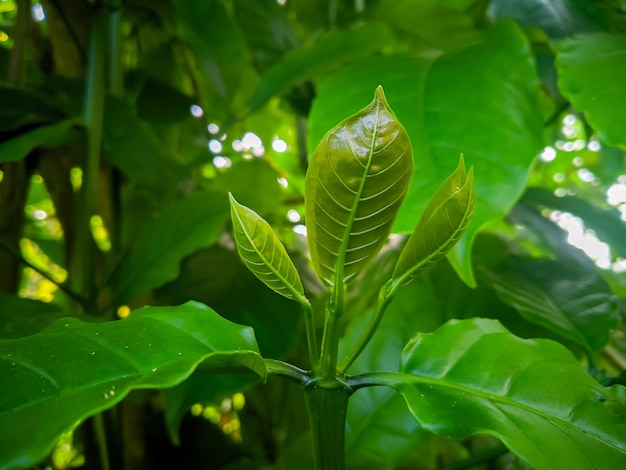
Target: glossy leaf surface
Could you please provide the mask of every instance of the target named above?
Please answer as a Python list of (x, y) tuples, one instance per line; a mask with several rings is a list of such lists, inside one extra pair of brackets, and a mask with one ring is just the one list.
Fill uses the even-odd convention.
[(137, 296), (176, 278), (183, 258), (200, 248), (210, 246), (217, 242), (228, 216), (228, 209), (223, 195), (201, 191), (168, 205), (158, 218), (146, 224), (135, 237), (135, 241), (110, 278), (109, 285), (112, 291), (113, 301), (119, 304), (131, 301)]
[[(556, 63), (559, 76), (559, 86), (563, 95), (568, 98), (576, 109), (585, 113), (585, 117), (594, 128), (601, 139), (611, 145), (626, 148), (626, 137), (623, 131), (626, 125), (626, 115), (622, 112), (616, 112), (615, 103), (626, 104), (626, 89), (623, 85), (626, 81), (626, 35), (594, 34), (572, 37), (559, 42), (556, 49)], [(603, 69), (606, 73), (596, 73)]]
[(503, 302), (515, 308), (527, 321), (539, 325), (575, 342), (590, 352), (599, 350), (606, 345), (610, 338), (611, 330), (617, 327), (618, 316), (616, 299), (604, 281), (593, 272), (581, 273), (566, 265), (550, 260), (538, 260), (513, 256), (509, 256), (507, 260), (491, 270), (484, 270), (485, 280), (497, 293)]
[(186, 379), (199, 365), (204, 368), (243, 367), (264, 378), (265, 369), (257, 347), (252, 329), (229, 322), (203, 304), (191, 302), (177, 307), (146, 307), (132, 313), (126, 320), (104, 323), (85, 323), (73, 318), (60, 319), (39, 334), (18, 339), (0, 341), (0, 371), (4, 381), (12, 386), (4, 389), (0, 399), (0, 438), (3, 450), (0, 454), (0, 468), (14, 468), (33, 465), (51, 449), (59, 435), (87, 417), (115, 405), (134, 389), (171, 387)]
[(370, 58), (343, 68), (321, 82), (310, 116), (309, 150), (326, 131), (346, 113), (357, 109), (357, 104), (366, 98), (372, 87), (382, 83), (394, 110), (409, 134), (414, 152), (414, 168), (409, 191), (393, 229), (407, 234), (412, 232), (419, 217), (442, 181), (455, 170), (461, 152), (475, 171), (476, 211), (463, 237), (447, 255), (464, 281), (470, 284), (474, 282), (470, 259), (470, 245), (479, 228), (488, 221), (506, 215), (523, 191), (531, 163), (543, 147), (541, 118), (537, 104), (538, 84), (533, 57), (523, 33), (512, 23), (499, 23), (482, 32), (477, 41), (459, 50), (439, 55), (427, 50), (422, 56), (404, 55)]
[(486, 433), (498, 437), (517, 455), (537, 469), (571, 468), (622, 469), (626, 463), (626, 407), (617, 398), (620, 390), (603, 388), (589, 376), (571, 354), (560, 344), (547, 340), (523, 340), (511, 334), (497, 321), (476, 318), (462, 321), (452, 320), (432, 334), (419, 334), (409, 342), (403, 353), (401, 372), (392, 386), (403, 395), (414, 417), (425, 429), (449, 439), (463, 439), (475, 434)]
[(24, 159), (29, 152), (38, 147), (55, 147), (67, 142), (77, 137), (78, 133), (73, 131), (75, 126), (79, 123), (77, 119), (68, 119), (53, 124), (41, 126), (17, 136), (4, 142), (0, 142), (0, 162), (16, 161)]
[(279, 239), (269, 224), (254, 211), (238, 203), (230, 193), (231, 220), (232, 219), (235, 240), (240, 257), (251, 272), (266, 285), (279, 294), (305, 304), (309, 303), (304, 296), (304, 289), (299, 275), (293, 263)]
[(472, 168), (467, 174), (462, 156), (459, 165), (453, 174), (445, 180), (432, 198), (421, 217), (417, 226), (400, 255), (392, 278), (402, 283), (408, 282), (412, 278), (427, 269), (447, 253), (459, 239), (470, 222), (475, 207), (475, 194)]
[(305, 200), (308, 239), (313, 265), (320, 279), (331, 285), (349, 281), (365, 267), (386, 241), (398, 210), (407, 190), (413, 165), (411, 146), (408, 135), (387, 104), (382, 88), (378, 87), (371, 104), (353, 116), (343, 121), (326, 134), (313, 154), (306, 177)]

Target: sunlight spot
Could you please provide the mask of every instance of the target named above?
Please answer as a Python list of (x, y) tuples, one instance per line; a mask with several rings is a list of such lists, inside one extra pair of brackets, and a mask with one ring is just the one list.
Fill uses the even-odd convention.
[(277, 178), (278, 183), (282, 186), (282, 187), (287, 188), (289, 184), (288, 183), (287, 179), (283, 178), (284, 177), (281, 177)]
[(152, 372), (156, 372), (157, 370), (157, 369), (155, 366), (153, 369), (152, 367)]
[(216, 168), (221, 168), (219, 169), (225, 168), (229, 168), (233, 165), (230, 159), (226, 157), (222, 156), (217, 156), (213, 158), (213, 163)]
[(562, 173), (557, 173), (553, 176), (553, 180), (556, 182), (563, 182), (565, 179), (565, 175)]
[(243, 409), (245, 405), (245, 396), (241, 393), (235, 393), (232, 398), (233, 404), (233, 408), (238, 411), (239, 410)]
[(302, 224), (298, 224), (293, 227), (294, 234), (295, 233), (302, 236), (306, 236), (307, 234), (306, 226)]
[(595, 263), (599, 267), (605, 269), (611, 268), (610, 248), (607, 244), (600, 241), (593, 230), (586, 229), (581, 219), (567, 212), (553, 211), (550, 215), (550, 219), (555, 222), (564, 230), (568, 233), (567, 241), (572, 245), (584, 251)]
[(223, 146), (221, 142), (215, 139), (211, 139), (208, 144), (208, 147), (210, 151), (214, 153), (218, 153), (222, 151)]
[(240, 152), (244, 150), (244, 146), (241, 140), (235, 140), (232, 142), (232, 146), (235, 151)]
[(106, 252), (111, 249), (111, 242), (107, 231), (104, 225), (102, 218), (98, 215), (93, 215), (90, 220), (91, 229), (93, 237), (98, 247), (101, 251)]
[(601, 149), (601, 145), (598, 141), (592, 140), (587, 145), (588, 150), (592, 151), (593, 152), (597, 152)]
[(33, 19), (37, 22), (44, 22), (46, 19), (46, 14), (44, 9), (42, 5), (38, 3), (34, 3), (32, 7), (32, 15)]
[(194, 104), (190, 107), (190, 111), (193, 116), (197, 118), (199, 118), (203, 116), (203, 109), (199, 106)]
[(285, 152), (287, 149), (287, 143), (284, 141), (280, 139), (275, 139), (272, 143), (272, 149), (277, 152), (280, 153)]
[(210, 123), (207, 127), (208, 132), (209, 132), (212, 134), (216, 134), (218, 133), (220, 129), (218, 125), (214, 123)]
[(595, 176), (592, 172), (585, 168), (581, 168), (577, 173), (580, 179), (585, 182), (591, 182), (595, 180)]
[(301, 220), (301, 216), (300, 215), (296, 210), (292, 209), (290, 209), (287, 214), (288, 219), (292, 222), (295, 223), (300, 221)]
[(202, 404), (198, 403), (195, 404), (191, 406), (191, 414), (194, 416), (200, 416), (202, 413), (204, 408), (203, 408)]
[(75, 193), (79, 190), (82, 185), (82, 169), (78, 167), (75, 167), (70, 170), (70, 182)]
[(549, 162), (553, 161), (556, 157), (557, 153), (555, 149), (552, 147), (545, 147), (543, 151), (540, 156), (540, 159), (545, 162)]
[(4, 31), (0, 31), (0, 42), (6, 42), (9, 38), (9, 37)]
[(626, 184), (619, 183), (614, 185), (610, 186), (606, 193), (607, 202), (612, 205), (616, 206), (626, 202)]
[(44, 210), (38, 209), (34, 211), (33, 212), (33, 217), (37, 220), (45, 220), (48, 216), (48, 215)]
[(584, 162), (582, 158), (579, 155), (572, 160), (572, 162), (576, 167), (580, 167), (582, 166)]
[(262, 142), (260, 138), (255, 134), (251, 132), (246, 132), (241, 140), (243, 145), (245, 149), (252, 149), (262, 147)]

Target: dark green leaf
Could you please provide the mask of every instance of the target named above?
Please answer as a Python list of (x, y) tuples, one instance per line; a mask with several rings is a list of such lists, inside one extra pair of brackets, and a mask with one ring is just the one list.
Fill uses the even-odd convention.
[(60, 110), (48, 103), (43, 94), (38, 90), (27, 90), (7, 85), (8, 84), (0, 84), (0, 102), (2, 105), (0, 108), (0, 131), (4, 132), (14, 130), (23, 127), (59, 121), (63, 116)]
[(626, 125), (626, 116), (622, 110), (626, 101), (626, 89), (623, 85), (626, 81), (626, 61), (623, 56), (626, 49), (626, 35), (592, 34), (565, 39), (556, 44), (556, 62), (559, 75), (559, 87), (563, 95), (568, 98), (576, 109), (585, 113), (586, 118), (601, 139), (611, 145), (626, 148), (626, 137), (623, 130)]
[(558, 343), (547, 340), (523, 340), (511, 334), (497, 321), (482, 319), (460, 321), (452, 320), (432, 334), (418, 334), (405, 348), (402, 360), (401, 374), (389, 374), (387, 382), (403, 395), (411, 412), (422, 427), (448, 439), (463, 439), (475, 434), (485, 433), (498, 437), (518, 456), (537, 469), (570, 468), (621, 469), (626, 465), (626, 407), (616, 399), (621, 392), (618, 387), (603, 388), (585, 373), (571, 353)]
[(287, 91), (296, 84), (312, 79), (337, 69), (351, 61), (368, 56), (389, 46), (394, 43), (395, 39), (390, 29), (383, 24), (370, 23), (356, 25), (344, 31), (334, 31), (323, 33), (313, 44), (294, 50), (284, 61), (268, 71), (263, 77), (250, 101), (249, 107), (253, 112), (259, 110), (273, 96)]
[(0, 338), (16, 338), (37, 333), (53, 322), (60, 318), (69, 315), (66, 311), (57, 304), (43, 302), (31, 299), (21, 298), (16, 295), (4, 293), (0, 293)]
[(68, 119), (54, 124), (41, 126), (0, 143), (0, 162), (14, 161), (18, 161), (24, 158), (34, 149), (38, 147), (54, 147), (67, 142), (77, 137), (77, 133), (74, 128), (80, 122), (76, 119)]
[(406, 199), (398, 215), (394, 230), (407, 233), (412, 231), (419, 216), (440, 184), (456, 167), (458, 156), (463, 153), (468, 163), (474, 166), (477, 207), (467, 232), (447, 255), (465, 282), (473, 283), (470, 259), (470, 244), (478, 229), (488, 221), (506, 215), (524, 190), (530, 164), (543, 146), (541, 118), (537, 105), (538, 85), (533, 58), (524, 36), (516, 26), (510, 23), (499, 23), (482, 33), (480, 41), (456, 52), (443, 55), (406, 55), (368, 59), (346, 67), (324, 80), (320, 85), (310, 118), (309, 150), (326, 131), (347, 113), (355, 111), (372, 87), (382, 84), (399, 119), (407, 128), (415, 154), (415, 163), (411, 185)]
[(184, 168), (169, 151), (152, 127), (138, 117), (130, 106), (118, 99), (108, 97), (106, 102), (103, 126), (103, 144), (105, 158), (131, 180), (162, 195), (164, 188), (173, 188), (183, 175)]
[(408, 135), (387, 104), (382, 88), (378, 87), (372, 104), (353, 116), (343, 121), (326, 134), (313, 154), (306, 178), (305, 201), (308, 238), (312, 261), (318, 276), (328, 284), (335, 285), (348, 281), (361, 271), (385, 243), (400, 205), (406, 193), (412, 169), (412, 152)]
[(225, 198), (220, 194), (205, 192), (197, 192), (192, 195), (173, 203), (164, 209), (160, 217), (145, 225), (136, 236), (133, 244), (112, 275), (108, 284), (111, 290), (114, 303), (121, 304), (131, 301), (137, 296), (176, 278), (179, 272), (179, 265), (183, 258), (200, 248), (210, 246), (217, 242), (228, 216), (228, 209)]
[(0, 455), (0, 468), (26, 467), (34, 464), (48, 453), (59, 436), (85, 418), (115, 405), (134, 389), (171, 387), (183, 381), (199, 366), (209, 370), (227, 367), (244, 367), (264, 378), (265, 370), (251, 329), (227, 321), (202, 304), (192, 302), (176, 307), (146, 307), (132, 313), (126, 320), (104, 323), (85, 323), (73, 318), (59, 320), (37, 335), (11, 340), (0, 340), (0, 370), (4, 382), (12, 385), (0, 395), (0, 438), (4, 448)]
[(295, 300), (304, 305), (308, 305), (300, 277), (293, 263), (282, 244), (268, 223), (252, 210), (238, 203), (230, 193), (231, 219), (233, 223), (234, 236), (238, 251), (241, 258), (252, 273), (266, 285), (279, 294), (291, 299)]
[(458, 240), (470, 222), (475, 207), (475, 194), (472, 168), (468, 175), (465, 170), (464, 161), (461, 155), (459, 165), (453, 174), (444, 181), (435, 194), (423, 213), (417, 226), (400, 255), (392, 278), (400, 284), (407, 282), (431, 266), (448, 252)]
[(484, 270), (486, 280), (496, 291), (503, 302), (515, 308), (528, 321), (544, 327), (582, 346), (589, 352), (599, 350), (607, 344), (612, 329), (616, 328), (618, 318), (616, 301), (609, 288), (594, 272), (583, 273), (577, 272), (570, 267), (551, 260), (542, 260), (510, 256), (506, 261), (492, 270)]

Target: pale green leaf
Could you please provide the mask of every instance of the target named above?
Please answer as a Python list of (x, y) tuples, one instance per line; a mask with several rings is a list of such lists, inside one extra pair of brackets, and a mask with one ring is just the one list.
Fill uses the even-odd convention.
[(411, 145), (406, 132), (387, 104), (382, 88), (378, 86), (374, 99), (369, 106), (337, 125), (325, 135), (312, 156), (305, 182), (305, 203), (308, 239), (313, 265), (319, 277), (328, 284), (335, 285), (349, 281), (365, 267), (386, 241), (398, 210), (407, 190), (413, 165)]
[(453, 247), (469, 224), (474, 210), (475, 202), (475, 196), (473, 176), (473, 167), (467, 174), (462, 155), (457, 168), (440, 186), (423, 213), (417, 226), (400, 255), (392, 278), (400, 284), (405, 283), (427, 269), (446, 254)]
[(585, 117), (594, 128), (600, 138), (611, 145), (626, 148), (626, 138), (624, 134), (626, 123), (626, 115), (624, 111), (626, 104), (626, 42), (626, 35), (598, 34), (591, 34), (568, 38), (557, 43), (556, 52), (556, 60), (559, 88), (563, 95), (568, 98), (576, 109), (585, 113)]
[(299, 275), (293, 263), (286, 250), (269, 224), (255, 212), (247, 207), (238, 203), (232, 194), (229, 194), (232, 220), (235, 240), (240, 257), (251, 272), (261, 281), (277, 293), (305, 305), (309, 303), (304, 296), (304, 289)]
[(476, 318), (462, 321), (452, 320), (431, 334), (419, 334), (408, 344), (403, 353), (401, 373), (384, 375), (386, 384), (393, 386), (403, 395), (411, 412), (422, 427), (445, 438), (460, 440), (475, 434), (490, 434), (502, 440), (514, 453), (537, 469), (568, 468), (618, 470), (626, 467), (626, 408), (619, 398), (619, 386), (604, 388), (591, 378), (566, 348), (550, 340), (525, 340), (511, 334), (497, 321)]
[(229, 322), (203, 304), (191, 302), (177, 307), (146, 307), (132, 313), (126, 320), (103, 323), (85, 323), (71, 317), (59, 320), (38, 334), (17, 339), (0, 340), (0, 374), (4, 384), (9, 384), (0, 395), (0, 440), (2, 447), (0, 454), (0, 468), (9, 469), (32, 466), (49, 452), (60, 435), (85, 418), (116, 405), (133, 389), (171, 387), (185, 380), (196, 368), (219, 369), (228, 366), (245, 368), (265, 378), (265, 366), (259, 354), (252, 329)]

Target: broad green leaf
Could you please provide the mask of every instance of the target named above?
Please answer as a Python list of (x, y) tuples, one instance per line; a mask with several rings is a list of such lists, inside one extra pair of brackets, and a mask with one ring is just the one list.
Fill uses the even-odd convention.
[(164, 188), (174, 188), (184, 173), (184, 168), (169, 151), (155, 131), (146, 121), (141, 120), (130, 106), (122, 101), (112, 97), (107, 97), (103, 125), (103, 139), (104, 157), (132, 181), (141, 186), (149, 188), (157, 194), (164, 194)]
[(413, 231), (417, 220), (441, 182), (455, 170), (460, 153), (475, 170), (476, 210), (465, 234), (447, 256), (466, 283), (474, 284), (470, 255), (470, 245), (479, 228), (488, 221), (505, 216), (523, 192), (531, 163), (542, 148), (542, 120), (537, 103), (539, 89), (533, 57), (524, 35), (514, 24), (504, 22), (495, 25), (482, 32), (476, 43), (451, 53), (439, 54), (429, 50), (419, 54), (371, 58), (352, 64), (329, 76), (320, 85), (310, 116), (309, 150), (331, 126), (347, 113), (356, 111), (374, 85), (382, 84), (399, 119), (407, 129), (415, 153), (413, 174), (409, 191), (394, 226), (395, 231), (409, 233)]
[(254, 211), (238, 203), (232, 194), (229, 194), (232, 220), (235, 240), (240, 257), (251, 272), (266, 285), (277, 293), (291, 299), (295, 300), (304, 305), (308, 305), (300, 277), (286, 250), (269, 224)]
[(568, 98), (576, 109), (585, 113), (586, 118), (601, 139), (611, 145), (626, 148), (626, 137), (623, 130), (626, 125), (626, 116), (623, 111), (626, 100), (626, 89), (623, 85), (626, 81), (626, 35), (598, 34), (575, 36), (556, 43), (556, 60), (559, 88), (563, 95)]
[(249, 105), (252, 112), (259, 110), (274, 95), (286, 92), (291, 87), (337, 69), (349, 62), (365, 57), (389, 47), (395, 42), (395, 37), (389, 28), (382, 24), (370, 23), (356, 25), (343, 31), (332, 31), (322, 34), (313, 43), (295, 50), (291, 53), (280, 63), (268, 71), (263, 77), (250, 101)]
[(58, 305), (53, 303), (48, 303), (31, 299), (21, 298), (16, 295), (5, 293), (0, 293), (0, 338), (15, 338), (36, 333), (40, 331), (53, 322), (60, 318), (67, 316), (68, 312)]
[(248, 369), (263, 378), (265, 374), (264, 364), (258, 352), (252, 329), (229, 322), (204, 305), (194, 302), (174, 307), (146, 307), (132, 313), (126, 320), (103, 323), (85, 323), (73, 318), (61, 319), (39, 334), (18, 339), (0, 340), (0, 373), (6, 386), (0, 398), (0, 438), (3, 450), (0, 454), (0, 468), (7, 469), (30, 466), (44, 457), (51, 449), (60, 435), (85, 418), (115, 405), (133, 389), (166, 388), (182, 382), (199, 366), (208, 370), (232, 367)]
[(133, 243), (112, 274), (107, 284), (111, 290), (112, 302), (118, 305), (131, 301), (139, 295), (175, 279), (179, 272), (179, 265), (184, 257), (203, 247), (211, 246), (217, 242), (228, 216), (228, 209), (222, 194), (199, 191), (167, 206), (158, 218), (144, 225), (134, 238)]
[(382, 88), (378, 86), (372, 103), (356, 114), (338, 124), (326, 134), (312, 155), (305, 183), (305, 203), (308, 241), (313, 265), (320, 279), (331, 285), (337, 285), (350, 280), (364, 268), (386, 241), (400, 205), (406, 193), (413, 165), (411, 145), (406, 132), (387, 104)]
[(461, 156), (459, 165), (453, 174), (444, 181), (433, 197), (423, 213), (417, 226), (400, 255), (393, 274), (393, 279), (401, 284), (407, 282), (428, 268), (446, 254), (458, 240), (470, 222), (475, 207), (475, 194), (472, 168), (468, 175), (465, 170), (463, 157)]
[(74, 127), (79, 124), (79, 120), (75, 119), (68, 119), (53, 124), (41, 126), (0, 143), (0, 162), (17, 161), (24, 159), (32, 150), (38, 147), (55, 147), (76, 138), (78, 133), (74, 131)]
[(502, 440), (511, 451), (537, 469), (569, 468), (622, 469), (626, 464), (626, 408), (617, 397), (624, 392), (617, 386), (605, 389), (587, 375), (571, 353), (558, 343), (548, 340), (525, 340), (512, 335), (496, 320), (476, 319), (462, 321), (452, 320), (432, 334), (418, 334), (404, 349), (400, 374), (387, 374), (385, 381), (401, 393), (414, 417), (423, 428), (448, 439), (460, 440), (476, 434), (490, 434)]
[(544, 260), (509, 256), (508, 260), (491, 270), (484, 269), (485, 280), (497, 293), (503, 302), (515, 308), (527, 321), (537, 324), (577, 343), (590, 352), (599, 350), (606, 345), (610, 338), (611, 330), (617, 327), (618, 316), (616, 300), (606, 283), (593, 272), (578, 272), (571, 267), (552, 260)]

